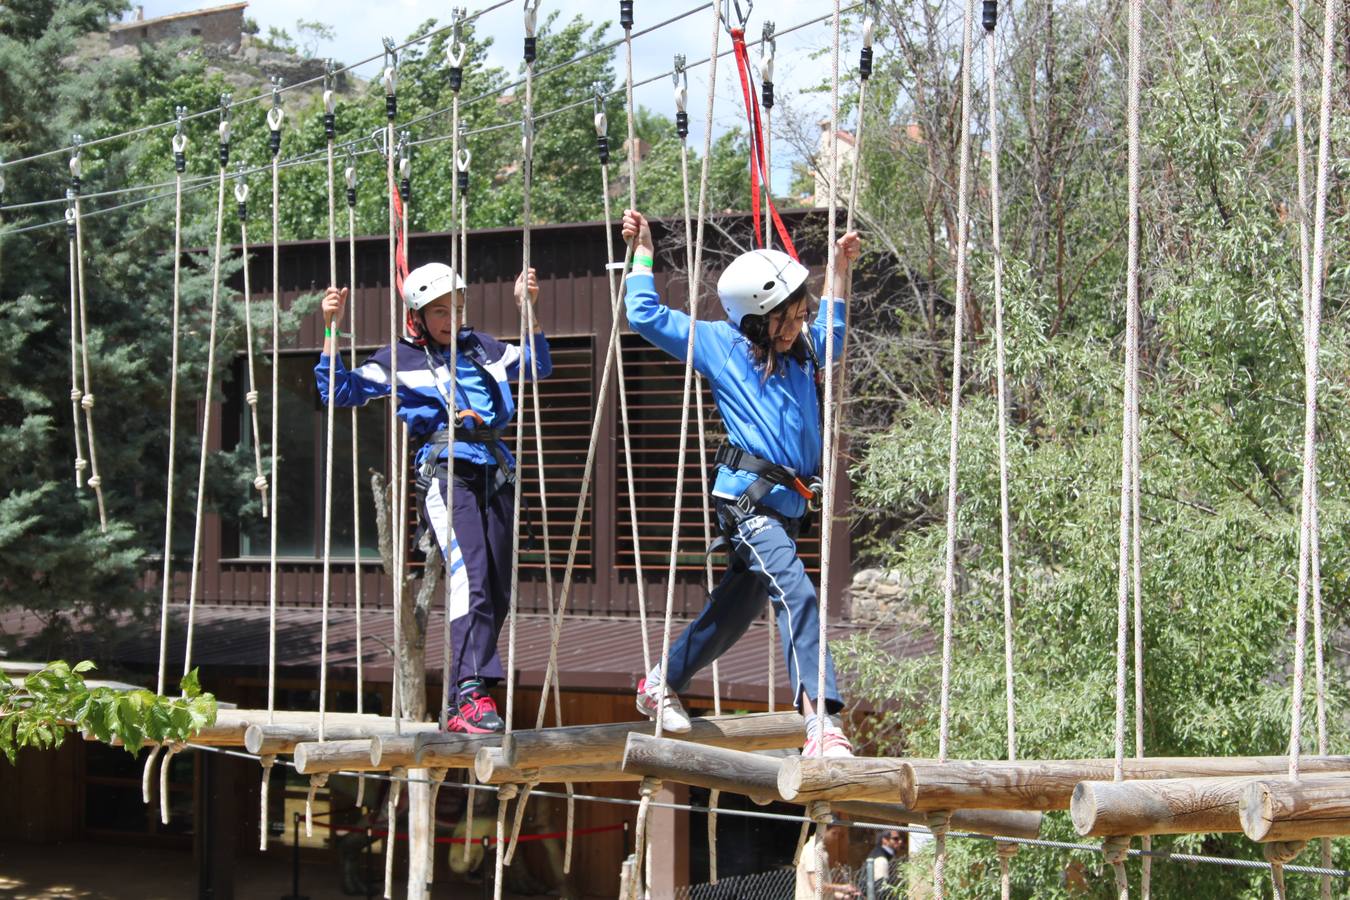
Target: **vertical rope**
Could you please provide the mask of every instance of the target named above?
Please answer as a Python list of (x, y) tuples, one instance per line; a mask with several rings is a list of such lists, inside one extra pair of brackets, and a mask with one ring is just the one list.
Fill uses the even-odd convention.
[[(462, 84), (462, 65), (467, 49), (461, 38), (460, 9), (452, 10), (452, 39), (446, 49), (452, 100), (452, 144), (451, 161), (457, 170), (451, 186), (451, 220), (450, 235), (451, 269), (465, 286), (463, 295), (467, 298), (467, 273), (461, 264), (458, 228), (460, 215), (461, 194), (458, 167), (460, 148), (460, 91)], [(448, 729), (452, 674), (452, 640), (451, 609), (453, 601), (450, 548), (447, 544), (444, 565), (444, 610), (442, 636), (442, 676), (439, 725), (442, 732)], [(451, 309), (452, 343), (449, 354), (449, 378), (447, 410), (447, 426), (452, 432), (456, 425), (456, 415), (454, 407), (458, 361), (459, 305), (452, 297)], [(446, 482), (446, 533), (453, 541), (453, 476), (448, 472)], [(453, 441), (448, 453), (453, 459)]]
[[(89, 465), (83, 454), (83, 437), (80, 402), (84, 393), (80, 386), (78, 357), (79, 339), (78, 293), (77, 281), (78, 275), (75, 239), (75, 217), (72, 192), (71, 205), (66, 212), (69, 253), (69, 294), (71, 386), (70, 395), (74, 432), (75, 459), (74, 464), (74, 479), (77, 493), (84, 487), (82, 474)], [(181, 176), (179, 176), (178, 207), (181, 211)]]
[[(762, 53), (761, 66), (762, 107), (764, 123), (763, 138), (765, 185), (767, 199), (772, 200), (772, 110), (774, 103), (773, 84), (776, 45), (773, 22), (766, 21), (763, 26), (761, 49)], [(766, 608), (767, 636), (767, 708), (769, 712), (775, 711), (777, 643), (775, 611), (771, 602)], [(773, 233), (772, 214), (764, 219), (764, 248), (772, 248)]]
[[(334, 319), (326, 321), (326, 331), (331, 331), (332, 349), (328, 361), (328, 380), (329, 388), (326, 406), (323, 509), (324, 524), (322, 554), (321, 589), (321, 630), (318, 741), (323, 742), (326, 736), (328, 643), (332, 564), (332, 522), (336, 403), (336, 363), (340, 350), (340, 323)], [(328, 217), (329, 285), (338, 285), (336, 233), (336, 213), (334, 157), (334, 119), (335, 101), (330, 76), (326, 76), (323, 97), (325, 112), (326, 146), (326, 180)]]
[(404, 561), (400, 555), (402, 542), (399, 536), (404, 529), (404, 523), (400, 516), (401, 505), (399, 495), (407, 462), (399, 456), (401, 449), (398, 388), (398, 354), (400, 331), (399, 315), (400, 307), (397, 261), (397, 237), (400, 222), (396, 209), (394, 122), (397, 116), (397, 59), (391, 39), (385, 39), (386, 63), (382, 77), (386, 95), (386, 121), (384, 145), (388, 196), (388, 262), (390, 369), (389, 419), (390, 461), (391, 554), (394, 645), (394, 674), (391, 687), (391, 709), (396, 733), (401, 734), (401, 693), (398, 669), (402, 627)]
[(91, 369), (89, 361), (87, 326), (86, 286), (83, 245), (82, 218), (79, 190), (80, 172), (78, 141), (77, 150), (71, 161), (72, 183), (75, 187), (74, 194), (75, 259), (78, 276), (77, 283), (82, 381), (83, 395), (80, 400), (80, 405), (84, 412), (89, 463), (91, 474), (87, 484), (94, 489), (99, 515), (101, 532), (107, 534), (107, 514), (103, 493), (96, 449), (93, 409), (95, 400), (91, 385)]
[(270, 508), (269, 543), (269, 616), (267, 708), (269, 725), (275, 722), (277, 605), (278, 585), (278, 496), (280, 488), (278, 477), (279, 451), (279, 377), (281, 332), (280, 327), (280, 313), (281, 299), (279, 273), (279, 168), (282, 115), (279, 106), (275, 106), (267, 119), (272, 129), (272, 319), (270, 457), (269, 474), (273, 490), (269, 497)]
[[(951, 394), (951, 420), (948, 468), (943, 629), (938, 760), (946, 761), (948, 752), (955, 591), (958, 487), (957, 483), (962, 371), (962, 350), (967, 283), (967, 248), (969, 229), (968, 188), (969, 184), (971, 83), (971, 65), (973, 57), (973, 36), (974, 0), (965, 0), (961, 78), (961, 132), (959, 148), (958, 209), (958, 235), (956, 251), (956, 281), (953, 308), (954, 315)], [(934, 874), (934, 896), (940, 900), (945, 894), (945, 835), (939, 835), (935, 845)]]
[(251, 436), (254, 451), (255, 471), (254, 488), (259, 491), (263, 517), (267, 515), (268, 481), (263, 473), (261, 440), (257, 407), (259, 396), (256, 386), (255, 362), (248, 234), (247, 229), (247, 203), (249, 188), (243, 177), (243, 169), (241, 164), (235, 189), (240, 222), (240, 235), (246, 351), (246, 360), (248, 389), (244, 396), (250, 412)]
[[(353, 582), (355, 613), (356, 707), (358, 715), (364, 712), (363, 576), (362, 572), (360, 467), (359, 462), (359, 419), (357, 406), (350, 409), (351, 475), (353, 506)], [(356, 227), (356, 174), (355, 159), (352, 155), (344, 172), (347, 189), (348, 255), (351, 311), (349, 315), (349, 369), (354, 370), (357, 366), (357, 321), (355, 300), (357, 283)], [(358, 808), (363, 807), (367, 777), (362, 773), (357, 776), (357, 792), (355, 803)]]
[(1301, 534), (1300, 544), (1289, 762), (1290, 780), (1298, 780), (1302, 737), (1302, 722), (1305, 667), (1306, 621), (1312, 552), (1311, 547), (1315, 540), (1313, 525), (1316, 521), (1316, 438), (1317, 382), (1319, 376), (1320, 326), (1325, 267), (1326, 198), (1329, 172), (1330, 128), (1330, 111), (1332, 92), (1334, 33), (1339, 14), (1339, 0), (1325, 0), (1317, 175), (1313, 229), (1313, 246), (1309, 288), (1304, 320), (1305, 398)]
[(220, 288), (220, 268), (222, 244), (226, 174), (230, 136), (230, 125), (228, 117), (229, 95), (222, 95), (221, 100), (218, 194), (213, 262), (212, 294), (208, 336), (208, 348), (198, 473), (192, 562), (190, 580), (188, 618), (183, 671), (184, 676), (191, 671), (196, 599), (198, 595), (205, 511), (204, 507), (208, 450), (212, 422), (217, 328)]

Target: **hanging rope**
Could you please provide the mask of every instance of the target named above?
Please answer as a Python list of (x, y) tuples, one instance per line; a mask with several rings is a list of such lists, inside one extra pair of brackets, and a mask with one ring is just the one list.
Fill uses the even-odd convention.
[[(531, 247), (530, 242), (533, 135), (533, 78), (537, 49), (535, 33), (538, 0), (525, 0), (523, 53), (525, 65), (525, 95), (522, 113), (522, 271), (528, 279)], [(507, 622), (508, 632), (507, 687), (505, 731), (508, 735), (513, 730), (518, 602), (519, 598), (520, 516), (522, 502), (522, 481), (519, 477), (515, 479), (514, 492), (510, 595)], [(498, 900), (502, 898), (505, 858), (510, 848), (503, 849), (507, 796), (499, 791), (497, 825), (498, 851), (495, 856), (494, 897)], [(522, 408), (527, 398), (525, 391), (526, 369), (522, 361), (519, 370), (515, 449), (518, 462), (522, 451), (525, 412)], [(523, 354), (526, 344), (529, 302), (527, 289), (525, 299), (521, 301), (519, 345)], [(541, 705), (547, 702), (547, 693), (542, 693)]]
[(83, 440), (80, 402), (84, 392), (80, 389), (78, 353), (79, 342), (78, 287), (78, 265), (76, 255), (76, 229), (74, 205), (74, 190), (67, 191), (69, 205), (65, 213), (69, 251), (69, 288), (71, 399), (75, 453), (74, 468), (76, 492), (82, 491), (84, 486), (82, 473), (87, 469), (88, 463), (83, 454)]
[(262, 454), (257, 407), (259, 395), (256, 389), (253, 330), (251, 308), (251, 290), (247, 227), (247, 204), (249, 189), (244, 177), (243, 163), (239, 163), (237, 171), (235, 193), (240, 225), (244, 312), (246, 339), (246, 357), (248, 389), (244, 397), (251, 415), (251, 433), (255, 462), (255, 477), (253, 485), (260, 493), (263, 517), (267, 517), (267, 503), (268, 483), (262, 469)]
[[(689, 277), (689, 295), (688, 306), (691, 324), (686, 352), (682, 393), (680, 437), (678, 442), (670, 556), (670, 563), (667, 574), (667, 591), (660, 667), (663, 679), (668, 670), (674, 600), (675, 568), (683, 498), (685, 459), (688, 437), (689, 398), (692, 382), (694, 343), (697, 330), (692, 323), (696, 322), (703, 261), (703, 241), (707, 212), (709, 174), (719, 38), (723, 22), (720, 6), (714, 2), (708, 90), (705, 122), (704, 153), (701, 165), (694, 261)], [(663, 733), (662, 722), (668, 694), (664, 687), (658, 694), (658, 706), (655, 717), (654, 735), (660, 737)], [(645, 821), (650, 803), (650, 797), (643, 797), (646, 804), (639, 807), (637, 818), (637, 832), (639, 836), (645, 835)], [(637, 871), (642, 873), (645, 848), (639, 839), (635, 844)]]
[[(988, 89), (990, 148), (990, 183), (995, 316), (996, 370), (1000, 496), (1001, 558), (1004, 625), (1004, 648), (1007, 737), (1007, 756), (1010, 762), (1016, 760), (1015, 688), (1014, 683), (1013, 599), (1011, 579), (1010, 518), (1007, 436), (1008, 425), (1003, 294), (1002, 290), (1003, 260), (1001, 239), (1000, 152), (997, 110), (997, 0), (983, 0), (982, 22), (986, 38), (986, 77)], [(1010, 863), (1019, 845), (1003, 843), (996, 845), (1000, 867), (1001, 897), (1005, 900), (1011, 899)], [(864, 66), (870, 63), (870, 52)]]
[[(766, 204), (772, 203), (772, 109), (775, 103), (774, 86), (774, 69), (776, 49), (775, 30), (775, 22), (766, 20), (762, 27), (760, 72), (761, 78), (761, 102), (763, 118), (762, 148), (764, 159), (764, 173), (763, 186)], [(772, 249), (773, 238), (772, 217), (766, 217), (763, 230), (763, 246), (767, 249)], [(772, 609), (770, 609), (770, 619), (772, 622)]]
[(394, 125), (397, 114), (398, 57), (392, 39), (385, 37), (385, 64), (381, 79), (386, 93), (386, 124), (384, 135), (388, 197), (388, 210), (390, 385), (390, 484), (392, 581), (395, 672), (391, 689), (391, 707), (396, 733), (401, 734), (400, 702), (401, 698), (400, 681), (397, 671), (401, 644), (404, 561), (400, 555), (401, 544), (400, 535), (406, 525), (400, 516), (401, 504), (398, 499), (407, 462), (401, 458), (400, 424), (398, 417), (398, 354), (400, 295), (401, 279), (398, 266), (398, 248), (399, 218), (396, 208)]
[(272, 319), (270, 457), (269, 471), (274, 489), (270, 496), (269, 557), (269, 657), (267, 707), (269, 725), (275, 722), (276, 654), (278, 574), (278, 495), (279, 435), (280, 310), (281, 300), (279, 270), (279, 185), (281, 130), (284, 114), (275, 93), (279, 86), (279, 79), (274, 79), (274, 104), (267, 117), (270, 133), (272, 184)]
[(220, 287), (220, 268), (223, 230), (225, 191), (231, 132), (228, 112), (230, 95), (222, 94), (220, 100), (218, 193), (213, 264), (212, 294), (208, 340), (208, 348), (201, 433), (192, 561), (189, 588), (188, 618), (183, 671), (184, 676), (191, 671), (196, 602), (199, 591), (199, 581), (205, 513), (205, 497), (208, 450), (212, 423), (217, 327)]
[[(938, 761), (946, 761), (948, 752), (955, 591), (958, 489), (957, 480), (962, 372), (962, 351), (967, 283), (967, 248), (969, 229), (968, 188), (969, 184), (971, 84), (971, 65), (973, 57), (973, 36), (974, 0), (966, 0), (964, 7), (962, 64), (961, 69), (961, 126), (959, 151), (958, 206), (958, 234), (956, 252), (956, 282), (953, 303), (953, 341), (951, 395), (951, 422), (948, 467), (943, 628)], [(946, 835), (936, 835), (934, 866), (934, 897), (940, 900), (945, 894)]]
[(84, 412), (90, 472), (87, 484), (94, 489), (99, 513), (101, 533), (107, 533), (107, 515), (101, 483), (95, 439), (93, 413), (95, 399), (92, 389), (88, 348), (86, 294), (80, 194), (81, 184), (80, 135), (75, 135), (75, 152), (70, 161), (71, 181), (71, 194), (73, 202), (75, 241), (75, 270), (77, 274), (77, 286), (82, 379), (80, 405)]
[[(324, 524), (322, 552), (320, 670), (318, 740), (322, 743), (326, 738), (328, 641), (332, 565), (332, 522), (336, 405), (336, 363), (340, 350), (339, 322), (333, 318), (325, 321), (325, 337), (332, 340), (331, 352), (328, 356), (328, 384), (335, 387), (328, 391), (325, 426), (324, 490)], [(323, 94), (325, 135), (327, 148), (326, 161), (326, 180), (328, 215), (329, 284), (338, 285), (336, 233), (336, 195), (334, 153), (335, 131), (335, 96), (331, 74), (334, 65), (330, 59), (327, 64), (329, 74)]]
[[(350, 413), (353, 515), (353, 581), (355, 612), (356, 713), (364, 714), (363, 584), (361, 535), (359, 449), (359, 420), (357, 407), (352, 407)], [(357, 198), (356, 193), (357, 176), (354, 155), (349, 157), (344, 173), (347, 200), (349, 269), (348, 283), (351, 287), (352, 311), (349, 317), (349, 368), (354, 371), (357, 366), (357, 346), (355, 296), (357, 275), (355, 211)], [(355, 804), (359, 809), (363, 806), (366, 784), (365, 773), (358, 774)]]

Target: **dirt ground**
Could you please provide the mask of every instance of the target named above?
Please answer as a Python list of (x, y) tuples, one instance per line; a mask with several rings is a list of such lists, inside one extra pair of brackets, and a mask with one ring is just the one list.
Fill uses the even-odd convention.
[[(196, 870), (191, 852), (89, 843), (38, 845), (11, 843), (0, 844), (0, 900), (189, 900), (197, 896)], [(291, 860), (289, 852), (282, 851), (251, 857), (234, 871), (236, 900), (281, 900), (291, 894)], [(345, 900), (337, 873), (331, 863), (301, 863), (300, 892), (310, 900)], [(432, 896), (441, 900), (475, 900), (483, 895), (481, 884), (436, 884)], [(393, 896), (406, 896), (406, 886), (397, 882)], [(377, 879), (383, 870), (378, 857), (374, 861)]]

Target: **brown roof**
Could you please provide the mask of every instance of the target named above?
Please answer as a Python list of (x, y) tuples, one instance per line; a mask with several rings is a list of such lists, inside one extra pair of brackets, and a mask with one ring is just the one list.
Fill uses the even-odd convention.
[(246, 1), (207, 8), (174, 13), (148, 19), (139, 19), (128, 22), (116, 23), (109, 26), (109, 31), (117, 31), (132, 28), (137, 28), (177, 20), (217, 14), (245, 8), (249, 5)]
[[(567, 617), (559, 647), (560, 683), (565, 689), (616, 692), (632, 690), (644, 667), (640, 622), (633, 618)], [(209, 668), (265, 670), (268, 662), (269, 610), (265, 607), (198, 604), (195, 616), (193, 664)], [(720, 690), (724, 701), (763, 702), (767, 689), (768, 627), (760, 621), (719, 660)], [(158, 667), (158, 618), (147, 627), (112, 628), (101, 622), (97, 629), (76, 626), (76, 632), (89, 643), (78, 648), (78, 655), (99, 662), (153, 670)], [(291, 678), (312, 676), (320, 662), (321, 611), (314, 609), (277, 609), (277, 654), (279, 670)], [(517, 678), (521, 688), (539, 687), (548, 661), (550, 630), (547, 616), (520, 615), (517, 627)], [(366, 679), (388, 680), (391, 662), (386, 648), (393, 644), (393, 617), (388, 609), (376, 609), (363, 613), (363, 651)], [(330, 674), (355, 670), (356, 619), (352, 609), (330, 610), (328, 663)], [(886, 648), (900, 657), (914, 657), (932, 651), (932, 637), (892, 628), (870, 629)], [(18, 609), (0, 613), (0, 633), (18, 640), (36, 635), (42, 625), (36, 616)], [(173, 605), (168, 668), (174, 674), (182, 670), (186, 605)], [(442, 613), (433, 612), (428, 623), (427, 672), (441, 671)], [(776, 700), (785, 707), (792, 699), (780, 651), (775, 648)], [(711, 669), (703, 671), (684, 693), (689, 698), (712, 697)], [(653, 613), (647, 626), (653, 657), (661, 653), (662, 627), (659, 613)], [(866, 626), (842, 623), (830, 627), (832, 643), (867, 630)], [(506, 656), (508, 632), (504, 627), (500, 641), (501, 653)], [(686, 622), (676, 621), (671, 634), (677, 635)]]

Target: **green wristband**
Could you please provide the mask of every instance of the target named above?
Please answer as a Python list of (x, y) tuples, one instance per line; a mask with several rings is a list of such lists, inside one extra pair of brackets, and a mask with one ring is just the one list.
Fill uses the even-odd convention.
[(654, 260), (651, 256), (645, 255), (634, 254), (633, 260), (634, 265), (641, 265), (650, 269), (654, 267)]
[(340, 331), (336, 331), (330, 327), (326, 327), (324, 334), (326, 338), (340, 338), (345, 336)]

